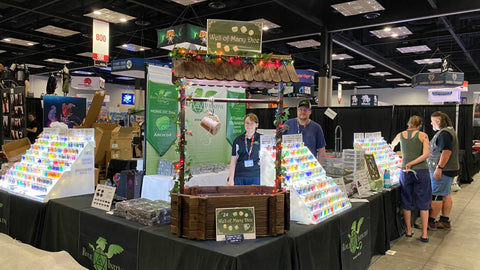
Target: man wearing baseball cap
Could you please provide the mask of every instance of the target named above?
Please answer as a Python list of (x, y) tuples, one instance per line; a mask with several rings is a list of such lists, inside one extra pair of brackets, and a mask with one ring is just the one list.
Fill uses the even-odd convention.
[(315, 122), (310, 119), (311, 112), (311, 103), (307, 100), (303, 100), (298, 103), (297, 109), (297, 118), (287, 120), (284, 125), (288, 126), (288, 130), (283, 133), (284, 135), (293, 134), (302, 134), (304, 144), (307, 146), (312, 153), (318, 160), (322, 165), (323, 161), (323, 157), (325, 156), (325, 148), (326, 144), (322, 128), (319, 124)]

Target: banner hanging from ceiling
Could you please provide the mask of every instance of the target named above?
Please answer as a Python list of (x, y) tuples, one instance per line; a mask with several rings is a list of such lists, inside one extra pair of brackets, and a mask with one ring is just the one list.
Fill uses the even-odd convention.
[(101, 20), (93, 19), (93, 33), (92, 38), (93, 42), (92, 47), (92, 59), (103, 62), (109, 62), (109, 23)]

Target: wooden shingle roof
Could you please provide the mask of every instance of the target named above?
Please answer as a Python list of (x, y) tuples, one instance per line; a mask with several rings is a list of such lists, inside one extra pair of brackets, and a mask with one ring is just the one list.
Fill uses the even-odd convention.
[(297, 74), (293, 65), (281, 63), (279, 59), (292, 59), (288, 56), (271, 56), (267, 62), (261, 61), (255, 64), (245, 63), (242, 57), (235, 57), (230, 59), (230, 61), (199, 61), (181, 58), (173, 59), (172, 66), (174, 77), (179, 78), (184, 77), (188, 79), (195, 79), (205, 81), (211, 80), (218, 81), (224, 81), (252, 83), (263, 83), (274, 84), (282, 82), (286, 83), (299, 81)]

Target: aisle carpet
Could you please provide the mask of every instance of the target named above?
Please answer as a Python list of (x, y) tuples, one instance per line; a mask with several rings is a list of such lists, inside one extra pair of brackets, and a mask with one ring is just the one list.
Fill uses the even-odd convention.
[(38, 270), (83, 270), (87, 269), (77, 263), (66, 251), (56, 252), (52, 252), (44, 251), (18, 241), (5, 234), (0, 234), (0, 269), (17, 270), (33, 269)]

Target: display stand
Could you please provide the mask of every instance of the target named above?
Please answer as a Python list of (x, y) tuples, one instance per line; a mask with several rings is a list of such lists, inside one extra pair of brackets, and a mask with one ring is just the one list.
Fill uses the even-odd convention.
[(2, 104), (2, 130), (0, 144), (4, 144), (12, 141), (26, 137), (26, 121), (25, 96), (25, 86), (18, 86), (18, 87), (2, 89), (0, 92)]
[[(351, 208), (351, 204), (346, 193), (335, 182), (332, 178), (326, 176), (326, 172), (318, 161), (304, 144), (300, 133), (293, 135), (284, 135), (282, 144), (284, 156), (281, 161), (282, 165), (286, 172), (285, 183), (290, 193), (291, 206), (290, 207), (290, 213), (291, 219), (306, 224), (313, 224), (318, 223), (347, 209)], [(271, 172), (271, 168), (276, 158), (276, 154), (272, 142), (274, 141), (273, 137), (266, 136), (262, 136), (261, 143), (261, 175), (262, 183), (268, 185), (273, 183), (274, 176)]]
[(354, 144), (364, 150), (366, 154), (373, 154), (375, 158), (376, 163), (381, 176), (383, 181), (383, 174), (386, 169), (390, 170), (391, 184), (394, 185), (399, 183), (399, 180), (401, 168), (401, 158), (397, 155), (392, 150), (382, 136), (380, 132), (373, 133), (354, 133)]
[(94, 193), (94, 149), (95, 145), (94, 136), (94, 129), (65, 129), (45, 128), (42, 134), (31, 147), (22, 157), (21, 161), (14, 164), (0, 180), (0, 188), (4, 189), (12, 193), (38, 201), (46, 202), (51, 199)]
[[(281, 186), (282, 178), (280, 167), (283, 106), (283, 88), (282, 83), (298, 82), (299, 80), (289, 56), (273, 56), (269, 55), (262, 59), (235, 56), (222, 58), (222, 56), (206, 55), (197, 51), (181, 49), (174, 52), (175, 56), (172, 62), (172, 80), (179, 88), (179, 99), (180, 111), (178, 115), (179, 128), (178, 151), (180, 156), (177, 168), (178, 176), (178, 193), (172, 193), (172, 200), (171, 232), (181, 236), (198, 239), (208, 239), (212, 236), (190, 232), (196, 228), (190, 226), (192, 222), (200, 222), (201, 227), (209, 228), (215, 226), (210, 218), (201, 219), (197, 221), (195, 217), (199, 217), (203, 215), (200, 208), (195, 205), (199, 200), (206, 200), (207, 205), (214, 199), (216, 208), (229, 207), (257, 207), (255, 211), (266, 208), (269, 212), (256, 213), (255, 218), (256, 224), (267, 216), (280, 218), (269, 218), (269, 222), (274, 222), (280, 226), (269, 226), (273, 229), (267, 230), (265, 234), (256, 234), (260, 236), (283, 234), (289, 228), (290, 212), (289, 193), (283, 191)], [(273, 88), (279, 88), (279, 100), (231, 99), (215, 99), (215, 102), (260, 103), (276, 103), (278, 108), (276, 117), (277, 129), (275, 150), (277, 154), (277, 165), (275, 169), (275, 192), (271, 194), (259, 194), (245, 192), (245, 187), (230, 187), (240, 195), (233, 200), (219, 191), (219, 197), (211, 198), (194, 194), (190, 195), (186, 194), (185, 183), (185, 110), (187, 101), (209, 101), (209, 98), (187, 97), (185, 93), (188, 84), (226, 86)], [(255, 200), (261, 200), (263, 205), (252, 205)], [(214, 62), (206, 61), (202, 59), (218, 59)], [(272, 204), (276, 205), (278, 201), (278, 207), (268, 207)], [(253, 59), (259, 62), (248, 62)], [(281, 196), (279, 200), (276, 195)]]

